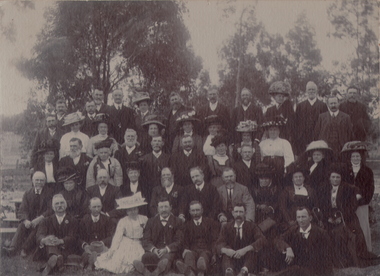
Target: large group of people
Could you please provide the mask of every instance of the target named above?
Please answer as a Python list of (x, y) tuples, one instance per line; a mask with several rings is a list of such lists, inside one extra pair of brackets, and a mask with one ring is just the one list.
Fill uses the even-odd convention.
[(171, 93), (169, 97), (170, 109), (165, 115), (154, 113), (150, 108), (152, 101), (148, 93), (139, 92), (133, 100), (137, 112), (123, 104), (123, 93), (120, 89), (112, 92), (113, 106), (104, 104), (104, 92), (96, 89), (85, 105), (85, 112), (67, 113), (65, 100), (56, 101), (56, 114), (46, 114), (46, 127), (37, 133), (31, 157), (32, 188), (24, 194), (19, 212), (20, 224), (10, 246), (4, 249), (11, 255), (19, 254), (24, 257), (33, 254), (33, 260), (43, 260), (42, 275), (47, 275), (61, 269), (71, 255), (81, 255), (81, 264), (85, 270), (105, 270), (116, 274), (136, 271), (144, 275), (161, 275), (174, 270), (186, 275), (244, 275), (271, 271), (283, 275), (331, 275), (334, 268), (369, 265), (378, 258), (372, 251), (368, 207), (374, 192), (374, 174), (365, 162), (367, 151), (366, 135), (370, 122), (364, 106), (358, 100), (359, 89), (350, 86), (347, 91), (347, 101), (340, 106), (337, 96), (330, 96), (323, 100), (318, 99), (318, 89), (315, 83), (309, 82), (306, 87), (307, 99), (294, 108), (289, 99), (289, 92), (284, 82), (274, 82), (268, 91), (276, 104), (264, 111), (254, 102), (251, 91), (245, 88), (241, 92), (241, 105), (231, 111), (219, 101), (218, 89), (210, 88), (207, 92), (208, 103), (201, 107), (189, 108), (183, 105), (179, 93)]

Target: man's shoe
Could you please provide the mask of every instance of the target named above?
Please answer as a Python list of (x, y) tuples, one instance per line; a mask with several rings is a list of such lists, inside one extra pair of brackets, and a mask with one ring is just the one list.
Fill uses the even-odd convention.
[(22, 249), (20, 255), (22, 258), (26, 258), (27, 256), (27, 255), (24, 249)]
[(237, 276), (248, 276), (248, 271), (244, 269), (241, 269), (241, 270), (238, 274)]
[(161, 274), (161, 273), (165, 271), (168, 263), (168, 260), (166, 259), (162, 259), (164, 260), (160, 260), (157, 265), (157, 268), (153, 271), (151, 275), (153, 276), (157, 276)]
[(43, 270), (41, 275), (43, 276), (47, 276), (50, 272), (57, 264), (58, 256), (56, 255), (52, 255), (47, 262), (45, 269)]
[(178, 270), (181, 274), (185, 274), (185, 273), (188, 269), (188, 265), (183, 262), (179, 260), (176, 262), (176, 266)]
[(147, 276), (151, 275), (149, 271), (141, 261), (135, 260), (133, 263), (135, 270), (141, 274), (145, 276)]
[(61, 271), (63, 270), (64, 260), (63, 261), (63, 257), (62, 255), (58, 255), (57, 259), (57, 263), (56, 265), (58, 270)]
[(225, 276), (235, 276), (234, 273), (233, 269), (231, 268), (227, 268), (225, 272)]
[(205, 259), (202, 257), (200, 257), (197, 262), (197, 270), (200, 272), (205, 272), (207, 268)]

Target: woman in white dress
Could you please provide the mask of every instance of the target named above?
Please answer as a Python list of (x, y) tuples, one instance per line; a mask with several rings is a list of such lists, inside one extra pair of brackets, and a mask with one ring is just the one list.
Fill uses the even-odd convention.
[(141, 260), (142, 255), (144, 254), (144, 250), (141, 244), (141, 240), (143, 236), (143, 231), (148, 219), (147, 217), (138, 214), (138, 206), (146, 205), (147, 204), (142, 197), (140, 192), (135, 194), (135, 195), (117, 200), (118, 205), (117, 209), (127, 209), (127, 216), (121, 219), (118, 223), (112, 242), (110, 249), (106, 252), (100, 255), (95, 263), (96, 269), (103, 269), (117, 274), (120, 273), (127, 273), (134, 270), (133, 261), (137, 260)]

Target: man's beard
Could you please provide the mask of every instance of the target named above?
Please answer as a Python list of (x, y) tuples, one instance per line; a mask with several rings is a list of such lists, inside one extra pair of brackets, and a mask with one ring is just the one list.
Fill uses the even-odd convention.
[(70, 156), (71, 158), (75, 158), (79, 156), (81, 152), (82, 151), (79, 150), (75, 151), (70, 151)]
[(168, 179), (164, 179), (163, 181), (162, 179), (162, 183), (163, 187), (170, 187), (172, 185), (172, 181)]

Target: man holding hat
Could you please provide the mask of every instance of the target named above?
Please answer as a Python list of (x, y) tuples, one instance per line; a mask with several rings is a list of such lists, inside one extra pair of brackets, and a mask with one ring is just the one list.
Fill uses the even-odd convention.
[(124, 136), (126, 129), (130, 128), (136, 130), (136, 127), (134, 113), (132, 109), (123, 105), (123, 99), (124, 95), (122, 89), (117, 89), (112, 92), (112, 97), (114, 104), (111, 106), (107, 107), (107, 112), (110, 116), (112, 124), (110, 131), (111, 134), (119, 144), (123, 144), (124, 140)]
[(33, 175), (32, 179), (33, 187), (24, 193), (21, 205), (19, 211), (20, 223), (9, 247), (3, 248), (11, 254), (14, 254), (21, 250), (21, 256), (26, 257), (28, 253), (32, 252), (36, 245), (35, 241), (36, 237), (37, 229), (41, 221), (52, 213), (51, 207), (51, 199), (53, 195), (53, 190), (45, 186), (46, 178), (44, 173), (40, 171), (36, 171)]
[(60, 159), (61, 159), (66, 156), (70, 155), (70, 140), (73, 138), (77, 138), (81, 140), (83, 146), (82, 148), (82, 152), (86, 152), (87, 147), (89, 139), (89, 137), (85, 134), (80, 131), (81, 123), (84, 119), (84, 116), (79, 112), (75, 112), (69, 114), (65, 116), (65, 122), (62, 126), (69, 126), (71, 129), (71, 131), (63, 135), (60, 141)]
[(115, 230), (115, 226), (111, 219), (107, 216), (101, 213), (102, 205), (101, 200), (96, 197), (90, 199), (89, 206), (90, 214), (86, 214), (80, 222), (79, 227), (79, 235), (78, 244), (82, 251), (82, 264), (85, 269), (92, 270), (95, 262), (98, 255), (107, 250), (111, 245), (111, 241)]
[(86, 189), (94, 185), (96, 181), (96, 176), (99, 169), (106, 169), (108, 173), (110, 178), (108, 183), (120, 187), (123, 183), (123, 174), (121, 166), (118, 160), (112, 157), (110, 157), (111, 153), (111, 147), (113, 140), (109, 138), (105, 140), (100, 141), (95, 144), (95, 150), (97, 151), (97, 155), (91, 162), (89, 166), (87, 171), (86, 184)]

